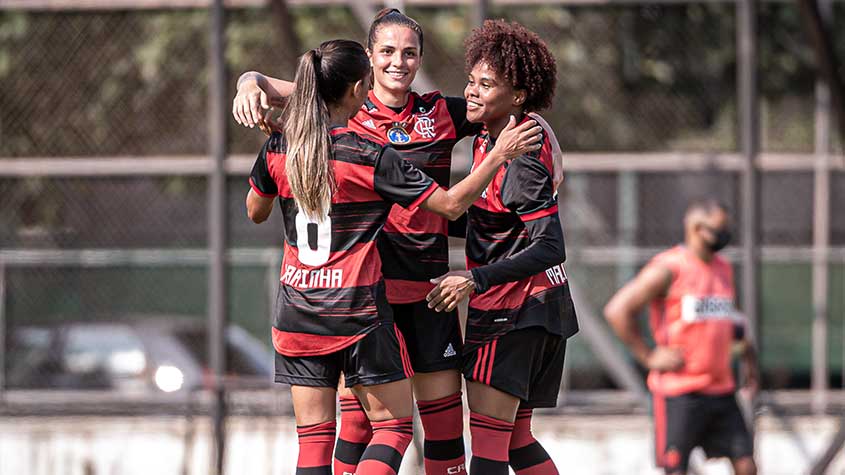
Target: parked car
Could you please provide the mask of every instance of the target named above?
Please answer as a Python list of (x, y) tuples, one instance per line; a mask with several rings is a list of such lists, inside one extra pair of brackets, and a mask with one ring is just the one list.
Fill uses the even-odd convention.
[[(7, 336), (5, 387), (9, 389), (72, 389), (113, 390), (131, 392), (155, 391), (172, 392), (209, 388), (211, 383), (207, 345), (207, 322), (200, 318), (165, 316), (124, 318), (106, 321), (86, 322), (63, 322), (51, 325), (32, 325), (12, 327)], [(230, 325), (226, 333), (226, 385), (237, 389), (270, 387), (272, 383), (273, 357), (267, 346), (236, 325)]]

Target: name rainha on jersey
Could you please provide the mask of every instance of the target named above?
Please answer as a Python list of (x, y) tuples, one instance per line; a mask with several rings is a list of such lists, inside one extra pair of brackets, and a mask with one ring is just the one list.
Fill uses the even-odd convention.
[(281, 278), (281, 282), (287, 285), (304, 289), (311, 288), (338, 288), (342, 287), (343, 277), (343, 269), (324, 268), (314, 269), (313, 270), (298, 268), (292, 265), (287, 265)]

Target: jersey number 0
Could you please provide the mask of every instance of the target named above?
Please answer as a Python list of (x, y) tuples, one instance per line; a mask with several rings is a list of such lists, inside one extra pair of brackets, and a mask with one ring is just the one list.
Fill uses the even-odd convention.
[(298, 258), (301, 263), (310, 266), (319, 266), (325, 264), (329, 259), (331, 247), (331, 219), (328, 215), (324, 215), (319, 222), (312, 222), (304, 214), (298, 211), (295, 220), (297, 235)]

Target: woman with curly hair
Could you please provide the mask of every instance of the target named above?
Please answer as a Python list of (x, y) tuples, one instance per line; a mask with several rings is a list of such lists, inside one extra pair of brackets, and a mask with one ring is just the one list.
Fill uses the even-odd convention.
[[(552, 144), (545, 132), (542, 147), (501, 165), (491, 183), (468, 211), (466, 249), (468, 270), (451, 272), (435, 280), (438, 285), (427, 297), (430, 306), (438, 311), (449, 311), (469, 295), (469, 310), (464, 347), (463, 373), (467, 383), (473, 458), (470, 465), (470, 474), (507, 475), (509, 464), (518, 475), (546, 475), (559, 473), (547, 453), (531, 434), (530, 426), (533, 408), (555, 407), (562, 376), (566, 339), (577, 332), (577, 323), (564, 268), (565, 246), (558, 210)], [(473, 169), (483, 164), (512, 116), (519, 122), (529, 120), (527, 113), (550, 107), (556, 82), (555, 62), (546, 45), (536, 35), (519, 24), (488, 20), (466, 40), (466, 67), (469, 75), (465, 93), (468, 120), (485, 124), (473, 143)]]

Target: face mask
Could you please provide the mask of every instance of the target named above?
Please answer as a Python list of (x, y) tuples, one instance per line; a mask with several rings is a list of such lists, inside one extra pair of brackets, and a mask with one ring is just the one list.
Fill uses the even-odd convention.
[(712, 252), (717, 252), (725, 248), (730, 241), (732, 237), (730, 230), (726, 229), (711, 229), (711, 231), (715, 237), (715, 241), (711, 243), (708, 243), (708, 246)]

